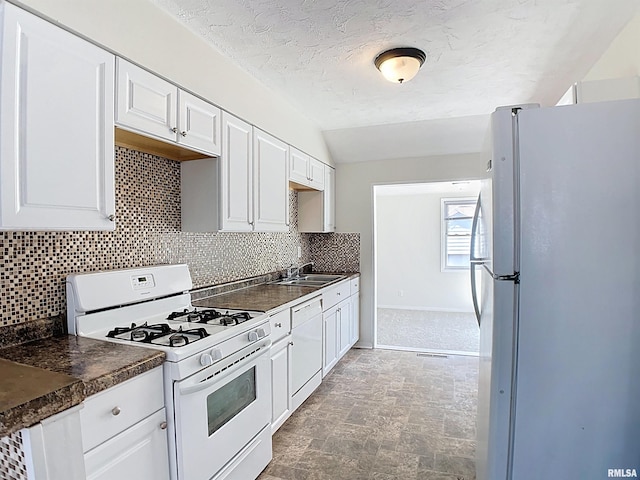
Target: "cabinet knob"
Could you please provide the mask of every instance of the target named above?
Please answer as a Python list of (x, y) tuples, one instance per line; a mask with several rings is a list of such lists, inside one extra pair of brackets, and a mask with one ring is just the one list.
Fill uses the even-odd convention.
[(117, 406), (111, 410), (111, 412), (113, 416), (117, 416), (121, 413), (121, 409)]
[(180, 134), (181, 136), (185, 137), (187, 136), (187, 132), (185, 131), (181, 131)]
[(173, 133), (177, 133), (178, 131), (177, 127), (174, 127), (170, 129)]
[(295, 344), (293, 343), (295, 342), (291, 341), (290, 340), (289, 345), (293, 346)]
[(282, 323), (275, 323), (275, 327), (281, 328), (282, 327)]
[(164, 421), (160, 424), (160, 428), (163, 430), (167, 429), (167, 423), (168, 422)]
[(116, 221), (115, 220), (115, 215), (113, 214), (111, 214), (107, 216), (107, 219), (112, 222)]

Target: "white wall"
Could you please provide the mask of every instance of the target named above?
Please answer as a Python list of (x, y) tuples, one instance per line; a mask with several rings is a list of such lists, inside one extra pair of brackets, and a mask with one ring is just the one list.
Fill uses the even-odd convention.
[(601, 57), (593, 66), (583, 79), (587, 81), (629, 77), (640, 75), (640, 13), (630, 20), (627, 25), (614, 40), (609, 47)]
[(441, 271), (441, 245), (442, 233), (441, 202), (442, 198), (476, 198), (480, 185), (443, 188), (440, 184), (427, 184), (421, 193), (412, 193), (416, 190), (410, 187), (392, 192), (385, 192), (385, 187), (376, 187), (376, 228), (375, 247), (377, 274), (377, 306), (382, 307), (440, 311), (473, 312), (473, 307), (470, 294), (468, 270), (454, 271)]
[(211, 47), (168, 14), (146, 0), (16, 0), (12, 2), (37, 12), (85, 36), (120, 55), (149, 69), (308, 153), (326, 163), (332, 162), (319, 128), (307, 117), (297, 110), (282, 97), (278, 96)]
[(485, 176), (486, 155), (476, 154), (465, 154), (369, 162), (338, 164), (336, 174), (336, 224), (339, 232), (360, 232), (361, 308), (361, 334), (359, 345), (365, 347), (372, 347), (374, 335), (373, 320), (375, 305), (375, 291), (373, 271), (374, 260), (373, 253), (373, 185), (399, 183), (419, 183), (441, 181), (478, 179)]

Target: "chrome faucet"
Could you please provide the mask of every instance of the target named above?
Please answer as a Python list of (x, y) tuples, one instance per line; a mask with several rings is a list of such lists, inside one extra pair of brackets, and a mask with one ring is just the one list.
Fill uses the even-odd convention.
[(287, 272), (287, 278), (295, 277), (299, 276), (302, 269), (307, 266), (313, 266), (315, 262), (308, 262), (298, 267), (294, 267), (293, 264), (288, 267)]

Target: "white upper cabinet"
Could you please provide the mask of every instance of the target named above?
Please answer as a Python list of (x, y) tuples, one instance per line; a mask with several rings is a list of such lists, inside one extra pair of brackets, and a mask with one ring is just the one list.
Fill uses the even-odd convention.
[(289, 231), (288, 179), (289, 145), (254, 127), (253, 149), (253, 180), (254, 184), (253, 191), (253, 213), (254, 231)]
[(213, 105), (183, 90), (179, 90), (178, 96), (179, 104), (178, 143), (191, 148), (210, 153), (214, 155), (219, 155), (221, 151), (221, 110)]
[(116, 124), (126, 129), (148, 136), (167, 141), (216, 156), (220, 154), (220, 109), (189, 93), (180, 89), (173, 84), (125, 60), (117, 58), (117, 85)]
[(214, 231), (249, 232), (288, 231), (289, 208), (288, 199), (288, 145), (224, 111), (222, 117), (222, 155), (217, 159), (205, 159), (181, 162), (182, 231), (210, 232)]
[(0, 190), (0, 230), (113, 230), (115, 226), (113, 105), (114, 101), (114, 55), (7, 2), (1, 2), (0, 7), (2, 26), (2, 47), (0, 86)]
[(335, 231), (335, 169), (328, 166), (324, 166), (324, 171), (325, 179), (323, 191), (302, 191), (298, 192), (298, 230), (301, 232), (322, 232), (326, 233)]
[(308, 187), (315, 190), (323, 190), (325, 179), (324, 176), (324, 164), (295, 148), (290, 146), (289, 180), (303, 187)]
[(335, 169), (327, 166), (325, 169), (325, 189), (323, 193), (323, 224), (325, 232), (333, 232), (336, 230), (335, 221), (335, 210), (336, 206), (335, 197)]
[(150, 73), (145, 70), (122, 59), (117, 58), (117, 93), (116, 120), (117, 124), (123, 126), (170, 141), (177, 141), (177, 105), (178, 87)]
[(253, 227), (253, 182), (252, 173), (253, 151), (253, 126), (223, 111), (222, 120), (223, 129), (222, 154), (219, 161), (220, 183), (219, 181), (220, 221), (219, 230), (224, 231), (251, 231)]
[(309, 169), (309, 186), (315, 189), (319, 190), (323, 190), (325, 185), (325, 165), (321, 162), (310, 156)]

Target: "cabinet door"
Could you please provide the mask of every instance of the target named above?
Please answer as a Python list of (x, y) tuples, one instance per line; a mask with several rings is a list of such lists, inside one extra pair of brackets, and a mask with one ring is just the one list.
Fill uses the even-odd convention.
[(319, 190), (323, 190), (325, 182), (325, 167), (323, 163), (313, 158), (310, 158), (309, 163), (308, 173), (309, 177), (309, 186), (314, 189)]
[(165, 410), (164, 408), (104, 443), (89, 451), (84, 455), (87, 480), (120, 480), (125, 479), (148, 480), (169, 480), (169, 473)]
[(306, 154), (290, 146), (289, 180), (302, 185), (307, 185), (310, 183), (309, 176), (309, 167), (310, 157)]
[(253, 178), (252, 173), (253, 151), (253, 126), (223, 111), (222, 116), (222, 154), (220, 158), (220, 191), (219, 195), (220, 209), (220, 231), (251, 231), (253, 222)]
[(339, 337), (339, 350), (338, 357), (341, 358), (350, 349), (351, 331), (352, 327), (351, 320), (351, 301), (348, 299), (339, 304), (338, 315)]
[(178, 94), (179, 102), (178, 143), (188, 147), (193, 148), (206, 153), (217, 156), (221, 154), (221, 112), (219, 108), (187, 92), (180, 90)]
[(359, 292), (350, 297), (350, 305), (351, 309), (350, 318), (351, 328), (350, 343), (352, 347), (359, 339)]
[(288, 181), (289, 145), (266, 133), (254, 128), (254, 157), (253, 167), (254, 189), (254, 203), (253, 216), (255, 231), (289, 231)]
[(274, 344), (271, 349), (271, 365), (272, 399), (272, 433), (278, 429), (291, 414), (291, 402), (292, 392), (290, 386), (291, 354), (290, 335), (280, 341)]
[(325, 170), (325, 180), (323, 200), (324, 208), (324, 232), (333, 232), (336, 230), (335, 221), (335, 169), (326, 165)]
[(177, 140), (177, 115), (176, 110), (178, 103), (177, 97), (178, 88), (174, 85), (137, 66), (118, 57), (117, 62), (117, 87), (116, 124), (138, 132), (174, 142)]
[(114, 56), (90, 43), (8, 3), (3, 2), (0, 83), (0, 183), (0, 230), (111, 230), (115, 229), (113, 102), (114, 80)]
[(338, 361), (338, 306), (335, 306), (323, 313), (323, 369), (322, 373), (324, 378)]

